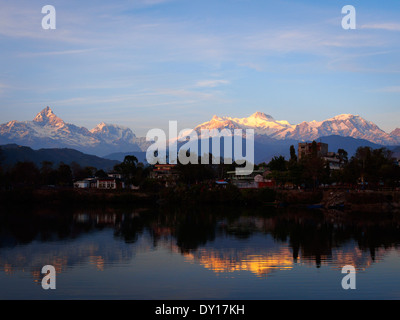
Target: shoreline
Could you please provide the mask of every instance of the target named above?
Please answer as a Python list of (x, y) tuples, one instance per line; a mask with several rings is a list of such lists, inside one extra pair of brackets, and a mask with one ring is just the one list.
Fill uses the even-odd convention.
[(226, 205), (230, 204), (248, 206), (277, 207), (316, 209), (333, 209), (350, 212), (383, 213), (383, 212), (400, 213), (400, 191), (373, 191), (369, 190), (361, 191), (328, 189), (312, 191), (296, 190), (250, 189), (244, 189), (240, 190), (236, 188), (218, 189), (206, 189), (194, 187), (185, 190), (165, 189), (158, 192), (143, 192), (123, 190), (87, 190), (67, 188), (63, 189), (17, 189), (6, 191), (0, 191), (0, 203), (9, 206), (19, 205), (23, 206), (38, 205), (60, 205), (64, 206), (79, 205), (148, 205), (152, 206), (173, 205)]

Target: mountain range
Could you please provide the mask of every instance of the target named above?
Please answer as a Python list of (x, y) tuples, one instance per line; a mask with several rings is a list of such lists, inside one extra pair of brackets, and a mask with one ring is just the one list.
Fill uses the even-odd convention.
[(254, 129), (256, 136), (266, 136), (273, 139), (278, 140), (312, 141), (324, 137), (334, 135), (344, 137), (351, 137), (357, 139), (363, 139), (376, 144), (387, 145), (396, 145), (400, 144), (400, 127), (389, 134), (381, 129), (375, 124), (362, 118), (358, 115), (344, 114), (322, 121), (303, 122), (294, 126), (285, 120), (276, 120), (271, 116), (261, 112), (257, 112), (246, 118), (241, 118), (221, 117), (215, 116), (209, 121), (199, 125), (194, 129), (199, 132), (202, 129)]
[[(344, 114), (322, 121), (303, 122), (295, 125), (285, 120), (276, 120), (271, 116), (261, 112), (257, 112), (245, 118), (238, 118), (213, 116), (211, 120), (197, 126), (194, 130), (200, 133), (201, 129), (255, 129), (255, 161), (265, 161), (275, 155), (288, 155), (290, 144), (295, 145), (299, 142), (316, 140), (329, 143), (329, 151), (337, 151), (336, 147), (347, 148), (350, 155), (355, 151), (357, 147), (367, 145), (373, 147), (387, 146), (391, 148), (400, 144), (400, 127), (389, 133), (385, 132), (372, 122), (364, 119), (358, 115)], [(101, 123), (91, 130), (84, 127), (79, 127), (65, 122), (54, 114), (50, 107), (46, 107), (31, 121), (12, 121), (0, 125), (0, 144), (18, 144), (30, 147), (34, 149), (49, 148), (72, 148), (82, 152), (120, 161), (123, 155), (129, 153), (143, 154), (153, 142), (147, 142), (145, 137), (137, 137), (130, 128), (125, 127), (114, 124)]]
[(24, 122), (12, 121), (0, 125), (0, 144), (8, 144), (13, 143), (31, 147), (35, 149), (46, 148), (72, 148), (83, 152), (100, 156), (110, 153), (117, 152), (123, 152), (140, 151), (148, 145), (145, 138), (137, 138), (130, 128), (112, 124), (100, 123), (94, 128), (90, 130), (84, 127), (79, 127), (65, 122), (54, 114), (50, 107), (46, 107), (31, 121), (22, 121)]

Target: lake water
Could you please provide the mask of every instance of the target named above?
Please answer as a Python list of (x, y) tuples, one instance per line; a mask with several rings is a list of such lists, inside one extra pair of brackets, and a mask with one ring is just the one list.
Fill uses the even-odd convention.
[[(340, 212), (285, 210), (278, 211), (270, 208), (196, 208), (176, 209), (110, 208), (96, 209), (3, 209), (0, 218), (0, 299), (133, 299), (137, 300), (174, 299), (262, 300), (267, 299), (400, 299), (400, 217), (388, 215), (346, 215)], [(44, 290), (41, 284), (43, 276), (40, 271), (44, 265), (53, 265), (56, 270), (56, 290)], [(353, 265), (356, 269), (356, 290), (344, 290), (341, 284), (344, 276), (341, 272), (344, 265)]]

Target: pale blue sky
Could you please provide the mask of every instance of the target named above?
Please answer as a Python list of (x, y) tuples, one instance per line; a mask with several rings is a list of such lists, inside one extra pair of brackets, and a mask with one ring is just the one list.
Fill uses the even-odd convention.
[[(400, 125), (400, 1), (336, 0), (329, 1), (291, 0), (282, 1), (250, 0), (124, 0), (113, 3), (109, 1), (74, 1), (0, 0), (0, 122), (30, 120), (43, 108), (48, 105), (64, 120), (90, 129), (101, 121), (129, 126), (137, 135), (144, 136), (150, 128), (166, 128), (169, 120), (178, 120), (180, 128), (189, 128), (209, 120), (215, 114), (222, 116), (245, 117), (259, 110), (279, 120), (285, 119), (294, 124), (304, 121), (323, 120), (342, 113), (359, 114), (389, 132)], [(352, 4), (357, 9), (357, 30), (345, 30), (341, 28), (342, 6)], [(42, 6), (50, 4), (56, 8), (57, 30), (42, 30)]]

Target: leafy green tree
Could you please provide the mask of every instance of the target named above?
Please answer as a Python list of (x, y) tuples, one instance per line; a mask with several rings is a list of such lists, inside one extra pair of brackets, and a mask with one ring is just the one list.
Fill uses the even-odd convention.
[(290, 147), (290, 159), (287, 164), (288, 172), (288, 182), (290, 182), (297, 186), (301, 184), (303, 181), (303, 167), (301, 162), (299, 162), (296, 153), (295, 147), (292, 144)]
[(326, 163), (324, 159), (318, 155), (318, 147), (317, 142), (313, 141), (311, 146), (311, 150), (310, 154), (305, 156), (301, 158), (301, 162), (303, 169), (303, 177), (306, 183), (310, 185), (315, 189), (319, 186), (320, 182), (323, 180), (326, 173)]
[(330, 167), (329, 162), (325, 161), (325, 164), (324, 169), (321, 176), (321, 183), (326, 184), (331, 184), (332, 182), (331, 175), (331, 171)]
[(14, 165), (11, 171), (12, 184), (16, 186), (28, 186), (32, 187), (40, 184), (40, 171), (33, 162), (19, 162)]
[(6, 181), (5, 177), (5, 173), (3, 169), (3, 165), (2, 164), (4, 159), (3, 152), (0, 146), (0, 189), (4, 187), (5, 187), (5, 183)]
[(76, 162), (72, 162), (71, 164), (71, 168), (74, 180), (82, 180), (86, 178), (92, 177), (95, 173), (97, 169), (93, 167), (89, 166), (83, 167), (77, 163)]
[(389, 186), (395, 186), (399, 178), (398, 175), (398, 166), (395, 164), (392, 152), (386, 148), (374, 149), (367, 147), (359, 147), (354, 155), (343, 169), (344, 177), (345, 181), (348, 182), (355, 183), (360, 182), (366, 185), (373, 186), (377, 186), (383, 183)]
[(90, 177), (94, 177), (95, 174), (97, 170), (98, 169), (92, 166), (87, 166), (83, 168), (83, 175), (85, 178)]
[(107, 178), (108, 176), (108, 175), (105, 171), (101, 169), (102, 170), (97, 170), (95, 173), (95, 177), (100, 178)]
[(73, 182), (73, 178), (72, 173), (70, 166), (61, 162), (57, 170), (57, 184), (61, 186), (72, 186)]
[(56, 184), (57, 174), (55, 170), (53, 168), (53, 162), (47, 161), (42, 161), (40, 170), (41, 182), (42, 185), (54, 185)]
[(124, 177), (125, 181), (128, 185), (137, 183), (136, 175), (137, 171), (138, 160), (135, 156), (131, 155), (125, 156), (125, 157), (123, 162), (119, 164), (114, 166), (114, 171), (121, 174)]
[(295, 147), (292, 144), (290, 147), (290, 162), (295, 163), (293, 162), (297, 162), (298, 159), (296, 153)]
[(73, 161), (70, 165), (71, 170), (72, 174), (74, 180), (79, 180), (83, 179), (82, 174), (82, 167), (77, 162)]
[(286, 184), (288, 182), (292, 182), (291, 179), (289, 171), (271, 171), (271, 173), (266, 177), (275, 180), (278, 186)]
[(370, 147), (359, 147), (356, 152), (355, 157), (354, 155), (353, 161), (357, 168), (360, 173), (360, 176), (361, 182), (364, 182), (368, 176), (370, 171), (370, 167), (372, 150)]
[(268, 167), (269, 167), (271, 171), (281, 171), (279, 172), (286, 171), (287, 169), (287, 163), (284, 157), (283, 156), (279, 156), (279, 157), (276, 156), (269, 162)]
[(341, 170), (342, 174), (336, 179), (341, 179), (337, 181), (339, 182), (355, 185), (358, 181), (361, 175), (361, 167), (360, 169), (359, 162), (354, 158), (352, 158), (349, 162), (349, 163), (345, 165), (343, 169)]

